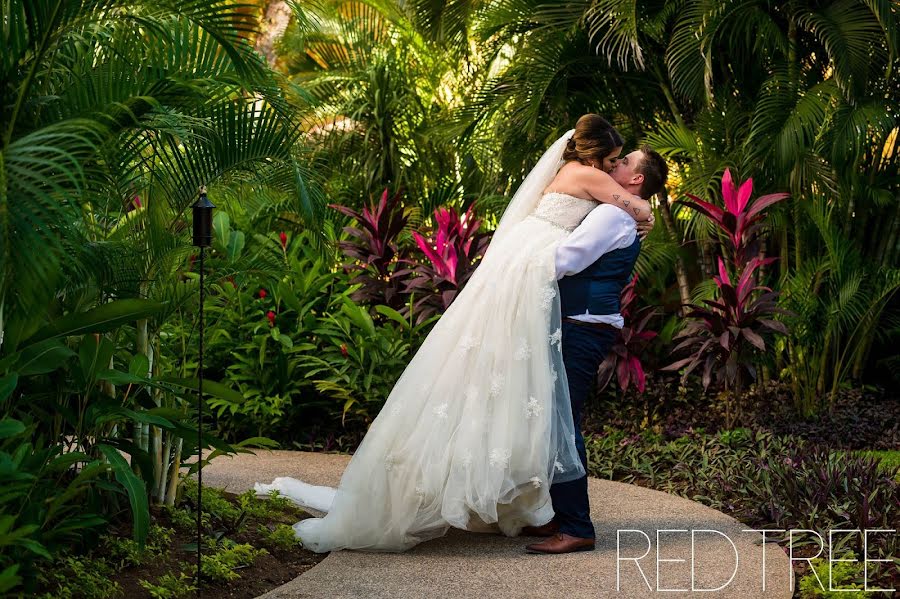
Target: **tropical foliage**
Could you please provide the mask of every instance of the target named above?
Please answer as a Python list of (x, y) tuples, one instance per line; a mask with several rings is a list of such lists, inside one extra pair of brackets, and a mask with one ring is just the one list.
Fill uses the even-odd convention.
[(617, 334), (616, 339), (609, 353), (599, 367), (598, 376), (598, 383), (600, 391), (606, 387), (615, 372), (618, 385), (622, 392), (626, 392), (633, 383), (639, 392), (643, 392), (646, 384), (645, 372), (641, 357), (647, 348), (648, 343), (659, 333), (648, 329), (649, 320), (656, 314), (656, 309), (650, 305), (638, 309), (639, 297), (636, 291), (639, 275), (634, 275), (631, 280), (623, 289), (621, 295), (621, 314), (625, 324)]
[[(676, 348), (694, 352), (676, 368), (738, 401), (753, 381), (785, 381), (800, 415), (823, 412), (847, 386), (900, 384), (895, 346), (900, 329), (900, 188), (897, 139), (900, 98), (900, 15), (893, 0), (700, 0), (466, 1), (298, 0), (289, 2), (290, 21), (280, 37), (267, 30), (264, 17), (278, 0), (242, 4), (228, 0), (9, 0), (2, 4), (0, 194), (0, 455), (3, 496), (0, 500), (0, 592), (32, 592), (42, 567), (64, 547), (91, 544), (108, 521), (126, 515), (139, 543), (147, 537), (152, 504), (174, 505), (202, 447), (209, 458), (277, 441), (307, 447), (352, 447), (375, 416), (409, 358), (476, 268), (507, 200), (547, 144), (589, 111), (613, 120), (630, 148), (646, 141), (670, 161), (670, 184), (654, 201), (659, 224), (643, 245), (635, 278), (622, 299), (627, 322), (600, 380), (643, 390), (647, 371)], [(189, 209), (202, 185), (216, 205), (213, 245), (200, 255), (188, 240)], [(206, 272), (205, 430), (197, 434), (199, 270)], [(770, 519), (792, 523), (813, 500), (797, 495), (788, 517), (771, 512)], [(853, 468), (864, 480), (875, 480), (867, 463)], [(781, 470), (768, 474), (771, 485), (788, 485)], [(750, 203), (751, 179), (761, 197)]]
[[(762, 195), (787, 192), (791, 199), (774, 207), (759, 233), (761, 257), (779, 257), (775, 271), (761, 265), (759, 282), (782, 291), (778, 303), (795, 315), (786, 321), (795, 334), (775, 342), (764, 376), (790, 379), (798, 406), (807, 414), (828, 406), (828, 396), (848, 381), (881, 376), (878, 365), (897, 334), (897, 265), (900, 261), (900, 203), (897, 199), (900, 16), (889, 0), (812, 2), (640, 0), (592, 0), (558, 3), (532, 1), (367, 3), (337, 1), (296, 3), (305, 19), (297, 19), (280, 44), (286, 70), (294, 80), (310, 87), (320, 102), (310, 119), (323, 140), (321, 155), (339, 166), (324, 187), (349, 205), (372, 192), (364, 177), (379, 176), (378, 185), (392, 185), (425, 215), (442, 203), (467, 208), (476, 197), (489, 229), (508, 195), (546, 145), (586, 111), (609, 116), (631, 145), (647, 141), (671, 161), (670, 187), (657, 204), (660, 224), (642, 250), (638, 266), (648, 304), (666, 305), (663, 340), (670, 338), (685, 305), (713, 298), (718, 260), (728, 249), (714, 222), (681, 204), (669, 202), (690, 193), (722, 208), (721, 181), (726, 168), (745, 181), (752, 178)], [(381, 76), (381, 95), (372, 95), (374, 77)]]
[[(265, 186), (268, 195), (292, 199), (293, 212), (307, 223), (317, 222), (317, 203), (306, 189), (300, 130), (276, 75), (255, 53), (250, 42), (256, 18), (243, 7), (226, 1), (155, 2), (14, 0), (3, 4), (2, 95), (4, 110), (0, 167), (0, 372), (5, 454), (12, 457), (2, 515), (4, 535), (0, 556), (3, 589), (34, 589), (37, 558), (65, 543), (88, 544), (106, 520), (123, 511), (132, 515), (135, 540), (145, 542), (149, 502), (172, 503), (177, 496), (183, 461), (206, 445), (221, 453), (238, 449), (205, 433), (198, 439), (193, 410), (197, 365), (180, 363), (160, 334), (167, 322), (194, 317), (198, 282), (183, 216), (201, 185)], [(209, 393), (239, 403), (241, 396), (209, 381)], [(223, 256), (222, 277), (249, 266)], [(228, 236), (229, 249), (235, 255), (241, 242)], [(80, 497), (86, 508), (75, 509), (74, 498)]]
[(718, 388), (725, 390), (728, 403), (728, 427), (735, 424), (730, 407), (737, 402), (739, 419), (740, 396), (747, 383), (757, 378), (755, 351), (765, 352), (767, 346), (762, 333), (775, 331), (785, 335), (789, 332), (783, 323), (773, 319), (776, 314), (786, 312), (776, 307), (777, 292), (757, 284), (758, 269), (777, 259), (760, 257), (757, 235), (764, 210), (787, 198), (787, 194), (770, 194), (756, 199), (751, 206), (752, 178), (738, 186), (732, 182), (728, 168), (722, 180), (722, 194), (725, 200), (725, 210), (721, 209), (692, 195), (684, 204), (706, 216), (724, 232), (729, 264), (718, 258), (719, 274), (713, 278), (720, 294), (716, 301), (703, 299), (708, 308), (689, 303), (688, 324), (674, 337), (681, 340), (672, 351), (690, 348), (693, 354), (662, 369), (675, 369), (685, 366), (684, 376), (702, 364), (702, 385), (707, 389), (714, 378)]

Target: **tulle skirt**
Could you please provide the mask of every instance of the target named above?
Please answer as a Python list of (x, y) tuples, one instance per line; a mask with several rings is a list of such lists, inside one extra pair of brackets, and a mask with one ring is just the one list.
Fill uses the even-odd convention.
[(261, 494), (275, 488), (301, 505), (327, 511), (326, 517), (305, 519), (293, 527), (306, 548), (319, 552), (348, 548), (375, 551), (402, 551), (424, 541), (444, 535), (449, 527), (517, 536), (523, 526), (544, 524), (554, 516), (549, 491), (550, 484), (580, 478), (586, 474), (577, 453), (566, 376), (562, 362), (559, 296), (555, 273), (555, 249), (569, 231), (537, 217), (527, 217), (490, 248), (461, 293), (439, 319), (394, 386), (384, 406), (351, 459), (337, 489), (314, 487), (286, 477), (256, 488)]

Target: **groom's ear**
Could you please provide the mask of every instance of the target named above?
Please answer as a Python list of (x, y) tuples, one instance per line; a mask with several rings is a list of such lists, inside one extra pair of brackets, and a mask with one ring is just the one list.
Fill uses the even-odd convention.
[(642, 185), (644, 181), (644, 175), (641, 173), (634, 173), (632, 176), (631, 183), (635, 185)]

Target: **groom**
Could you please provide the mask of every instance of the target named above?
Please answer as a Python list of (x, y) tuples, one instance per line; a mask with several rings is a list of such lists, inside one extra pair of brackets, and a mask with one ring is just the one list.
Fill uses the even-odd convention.
[[(636, 233), (635, 222), (623, 209), (604, 203), (597, 206), (557, 248), (556, 265), (562, 313), (562, 348), (571, 401), (577, 448), (582, 464), (587, 472), (586, 451), (580, 425), (585, 401), (589, 396), (599, 365), (615, 342), (617, 334), (624, 324), (620, 311), (620, 294), (630, 277), (642, 243)], [(527, 526), (522, 529), (521, 535), (550, 537), (544, 541), (526, 546), (526, 551), (532, 553), (562, 553), (595, 549), (595, 532), (590, 516), (586, 475), (580, 479), (551, 485), (550, 491), (555, 516), (549, 523), (537, 527)], [(629, 192), (647, 199), (661, 190), (669, 172), (662, 157), (646, 145), (618, 160), (610, 175)]]

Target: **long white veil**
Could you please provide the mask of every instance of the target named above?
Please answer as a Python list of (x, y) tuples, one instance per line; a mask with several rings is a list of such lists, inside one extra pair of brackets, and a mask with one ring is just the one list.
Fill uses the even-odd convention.
[(491, 245), (495, 246), (499, 245), (499, 240), (508, 233), (513, 226), (524, 219), (534, 210), (541, 198), (542, 192), (553, 179), (558, 171), (564, 163), (563, 156), (568, 140), (573, 136), (575, 129), (570, 129), (555, 141), (545, 152), (520, 185), (504, 211), (492, 238)]

